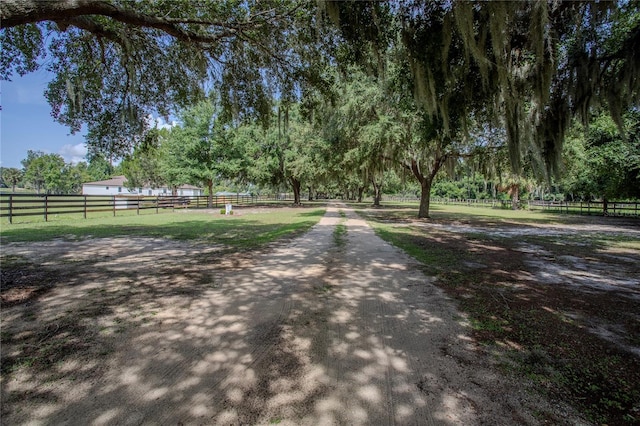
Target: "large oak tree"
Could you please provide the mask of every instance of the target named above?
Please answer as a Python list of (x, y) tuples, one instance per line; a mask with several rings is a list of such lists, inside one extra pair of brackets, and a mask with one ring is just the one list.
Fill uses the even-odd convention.
[(525, 2), (477, 1), (435, 1), (407, 0), (398, 3), (370, 1), (354, 2), (326, 2), (326, 10), (346, 41), (348, 55), (344, 55), (380, 77), (385, 71), (386, 53), (390, 46), (402, 46), (411, 72), (413, 94), (433, 123), (440, 123), (442, 131), (452, 137), (461, 129), (468, 128), (466, 120), (481, 113), (496, 125), (505, 127), (512, 165), (519, 170), (522, 146), (533, 146), (545, 162), (548, 172), (557, 172), (564, 135), (575, 115), (588, 122), (591, 107), (606, 107), (621, 126), (622, 114), (628, 107), (638, 105), (640, 93), (640, 10), (637, 2), (615, 2), (529, 1)]

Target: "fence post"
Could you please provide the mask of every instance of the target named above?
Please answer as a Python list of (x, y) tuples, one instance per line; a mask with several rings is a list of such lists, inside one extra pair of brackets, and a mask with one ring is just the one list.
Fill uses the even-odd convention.
[(48, 196), (46, 193), (44, 196), (44, 217), (46, 223), (48, 220)]
[(10, 194), (9, 197), (9, 222), (11, 225), (12, 221), (12, 208), (13, 194)]
[(137, 203), (136, 201), (137, 215), (141, 214), (140, 213), (140, 195), (137, 195)]
[(83, 213), (83, 218), (86, 219), (87, 217), (87, 195), (85, 195), (83, 196), (84, 200)]

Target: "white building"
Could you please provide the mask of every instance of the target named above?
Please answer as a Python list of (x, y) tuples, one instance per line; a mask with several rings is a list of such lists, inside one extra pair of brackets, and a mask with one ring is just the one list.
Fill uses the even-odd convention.
[[(126, 185), (127, 180), (125, 176), (115, 176), (110, 179), (101, 181), (82, 183), (82, 195), (136, 195), (153, 196), (172, 195), (171, 189), (165, 186), (157, 188), (143, 187), (129, 189)], [(200, 188), (190, 185), (183, 185), (177, 188), (177, 195), (182, 196), (190, 196), (203, 195), (204, 191)]]

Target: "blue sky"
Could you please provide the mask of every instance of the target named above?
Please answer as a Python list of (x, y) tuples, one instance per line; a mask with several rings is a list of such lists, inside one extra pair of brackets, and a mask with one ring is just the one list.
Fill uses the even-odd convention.
[(71, 135), (68, 128), (54, 121), (50, 114), (51, 109), (43, 95), (51, 75), (42, 69), (22, 77), (14, 75), (11, 82), (5, 81), (0, 81), (0, 103), (2, 107), (0, 114), (0, 166), (5, 167), (11, 167), (22, 168), (21, 162), (27, 155), (28, 150), (42, 151), (48, 153), (60, 154), (67, 162), (76, 162), (84, 160), (86, 149), (84, 134)]

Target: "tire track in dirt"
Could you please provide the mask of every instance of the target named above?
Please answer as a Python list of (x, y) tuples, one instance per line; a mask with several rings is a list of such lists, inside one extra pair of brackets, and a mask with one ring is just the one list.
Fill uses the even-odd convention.
[[(362, 283), (360, 318), (362, 330), (367, 334), (368, 351), (378, 355), (379, 373), (384, 376), (378, 379), (382, 392), (381, 404), (385, 409), (376, 420), (385, 419), (379, 423), (390, 424), (434, 424), (430, 409), (416, 391), (412, 387), (413, 383), (407, 383), (402, 377), (403, 370), (420, 371), (407, 357), (405, 352), (393, 348), (389, 341), (397, 339), (402, 327), (392, 320), (399, 316), (406, 317), (406, 313), (398, 312), (390, 306), (396, 295), (389, 292), (387, 279), (388, 271), (381, 275), (372, 269), (384, 270), (389, 263), (394, 263), (394, 259), (388, 254), (394, 254), (395, 250), (389, 246), (382, 246), (383, 250), (377, 255), (371, 256), (373, 247), (381, 248), (380, 243), (384, 244), (362, 220), (351, 211), (347, 211), (349, 243), (345, 264), (359, 266), (359, 273), (363, 278)], [(413, 390), (414, 396), (407, 399), (399, 396)]]
[[(342, 210), (347, 213), (347, 243), (326, 280), (332, 283), (332, 291), (320, 302), (327, 307), (322, 312), (329, 317), (324, 322), (329, 331), (300, 327), (294, 329), (294, 335), (310, 338), (326, 332), (330, 337), (326, 350), (327, 356), (310, 362), (300, 380), (319, 380), (309, 372), (320, 370), (331, 385), (306, 403), (311, 413), (301, 418), (282, 416), (283, 424), (402, 424), (455, 425), (538, 423), (523, 401), (522, 389), (497, 374), (475, 349), (471, 340), (467, 337), (459, 315), (452, 302), (423, 275), (418, 264), (404, 253), (379, 239), (368, 225), (343, 205), (329, 211)], [(263, 423), (267, 423), (268, 417), (262, 417)]]

